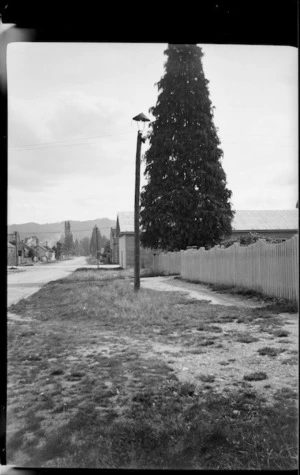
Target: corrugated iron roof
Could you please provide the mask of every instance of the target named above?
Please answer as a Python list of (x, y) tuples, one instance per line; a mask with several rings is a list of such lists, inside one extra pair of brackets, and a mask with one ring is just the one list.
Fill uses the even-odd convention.
[(298, 230), (298, 209), (294, 209), (292, 210), (236, 210), (232, 223), (232, 227), (233, 231), (254, 230), (252, 231), (283, 230)]
[(134, 233), (134, 212), (126, 211), (128, 212), (119, 212), (117, 216), (117, 219), (119, 223), (120, 233), (125, 233), (129, 232), (130, 233)]
[[(279, 230), (298, 230), (298, 209), (294, 209), (292, 210), (236, 210), (232, 223), (232, 227), (233, 231), (256, 231)], [(134, 233), (134, 212), (118, 212), (118, 218), (120, 229), (120, 233), (130, 232)]]

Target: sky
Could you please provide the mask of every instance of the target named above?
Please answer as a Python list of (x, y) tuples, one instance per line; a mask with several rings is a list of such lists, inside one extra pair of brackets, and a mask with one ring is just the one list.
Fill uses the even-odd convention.
[[(115, 220), (119, 211), (134, 211), (135, 164), (137, 124), (131, 119), (142, 111), (153, 121), (148, 109), (156, 104), (158, 93), (155, 83), (163, 76), (167, 44), (153, 43), (44, 43), (16, 42), (8, 45), (7, 67), (8, 77), (8, 225), (28, 222), (47, 223), (68, 220), (90, 220), (107, 217)], [(295, 209), (298, 196), (298, 50), (292, 47), (280, 46), (224, 45), (199, 45), (205, 54), (202, 60), (205, 77), (209, 82), (210, 99), (215, 107), (214, 120), (224, 154), (222, 165), (227, 177), (227, 186), (232, 192), (232, 209)], [(145, 184), (142, 161), (141, 187)], [(147, 141), (142, 147), (142, 155), (147, 149)]]

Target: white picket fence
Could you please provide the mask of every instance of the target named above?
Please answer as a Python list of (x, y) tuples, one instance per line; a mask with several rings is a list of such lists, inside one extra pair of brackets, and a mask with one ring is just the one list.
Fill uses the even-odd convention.
[(155, 272), (161, 272), (167, 275), (176, 274), (181, 274), (181, 251), (178, 252), (172, 252), (156, 254), (154, 257), (154, 263), (153, 268)]
[(168, 274), (180, 274), (183, 279), (216, 284), (232, 285), (261, 292), (267, 295), (299, 301), (299, 267), (298, 244), (298, 234), (279, 244), (269, 244), (261, 240), (249, 246), (241, 246), (237, 243), (226, 249), (216, 246), (209, 250), (202, 249), (181, 251), (181, 252), (161, 254), (155, 262), (156, 270)]

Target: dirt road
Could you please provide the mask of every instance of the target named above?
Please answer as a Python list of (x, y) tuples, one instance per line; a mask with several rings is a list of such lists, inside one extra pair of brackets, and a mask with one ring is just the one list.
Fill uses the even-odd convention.
[(86, 267), (86, 258), (82, 256), (66, 261), (58, 261), (52, 264), (45, 264), (20, 268), (20, 271), (8, 273), (7, 284), (7, 306), (9, 307), (11, 304), (16, 303), (23, 298), (26, 298), (36, 292), (45, 284), (51, 281), (65, 277), (80, 267)]

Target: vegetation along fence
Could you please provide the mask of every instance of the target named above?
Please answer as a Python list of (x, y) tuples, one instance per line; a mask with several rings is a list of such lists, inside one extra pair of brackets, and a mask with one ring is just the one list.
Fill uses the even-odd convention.
[(298, 279), (299, 275), (298, 234), (294, 237), (279, 244), (269, 244), (262, 240), (248, 246), (241, 246), (237, 243), (226, 249), (216, 246), (208, 251), (203, 249), (182, 251), (179, 253), (166, 253), (156, 257), (154, 270), (169, 274), (180, 274), (183, 279), (192, 280), (201, 282), (236, 286), (260, 292), (270, 296), (299, 301)]

